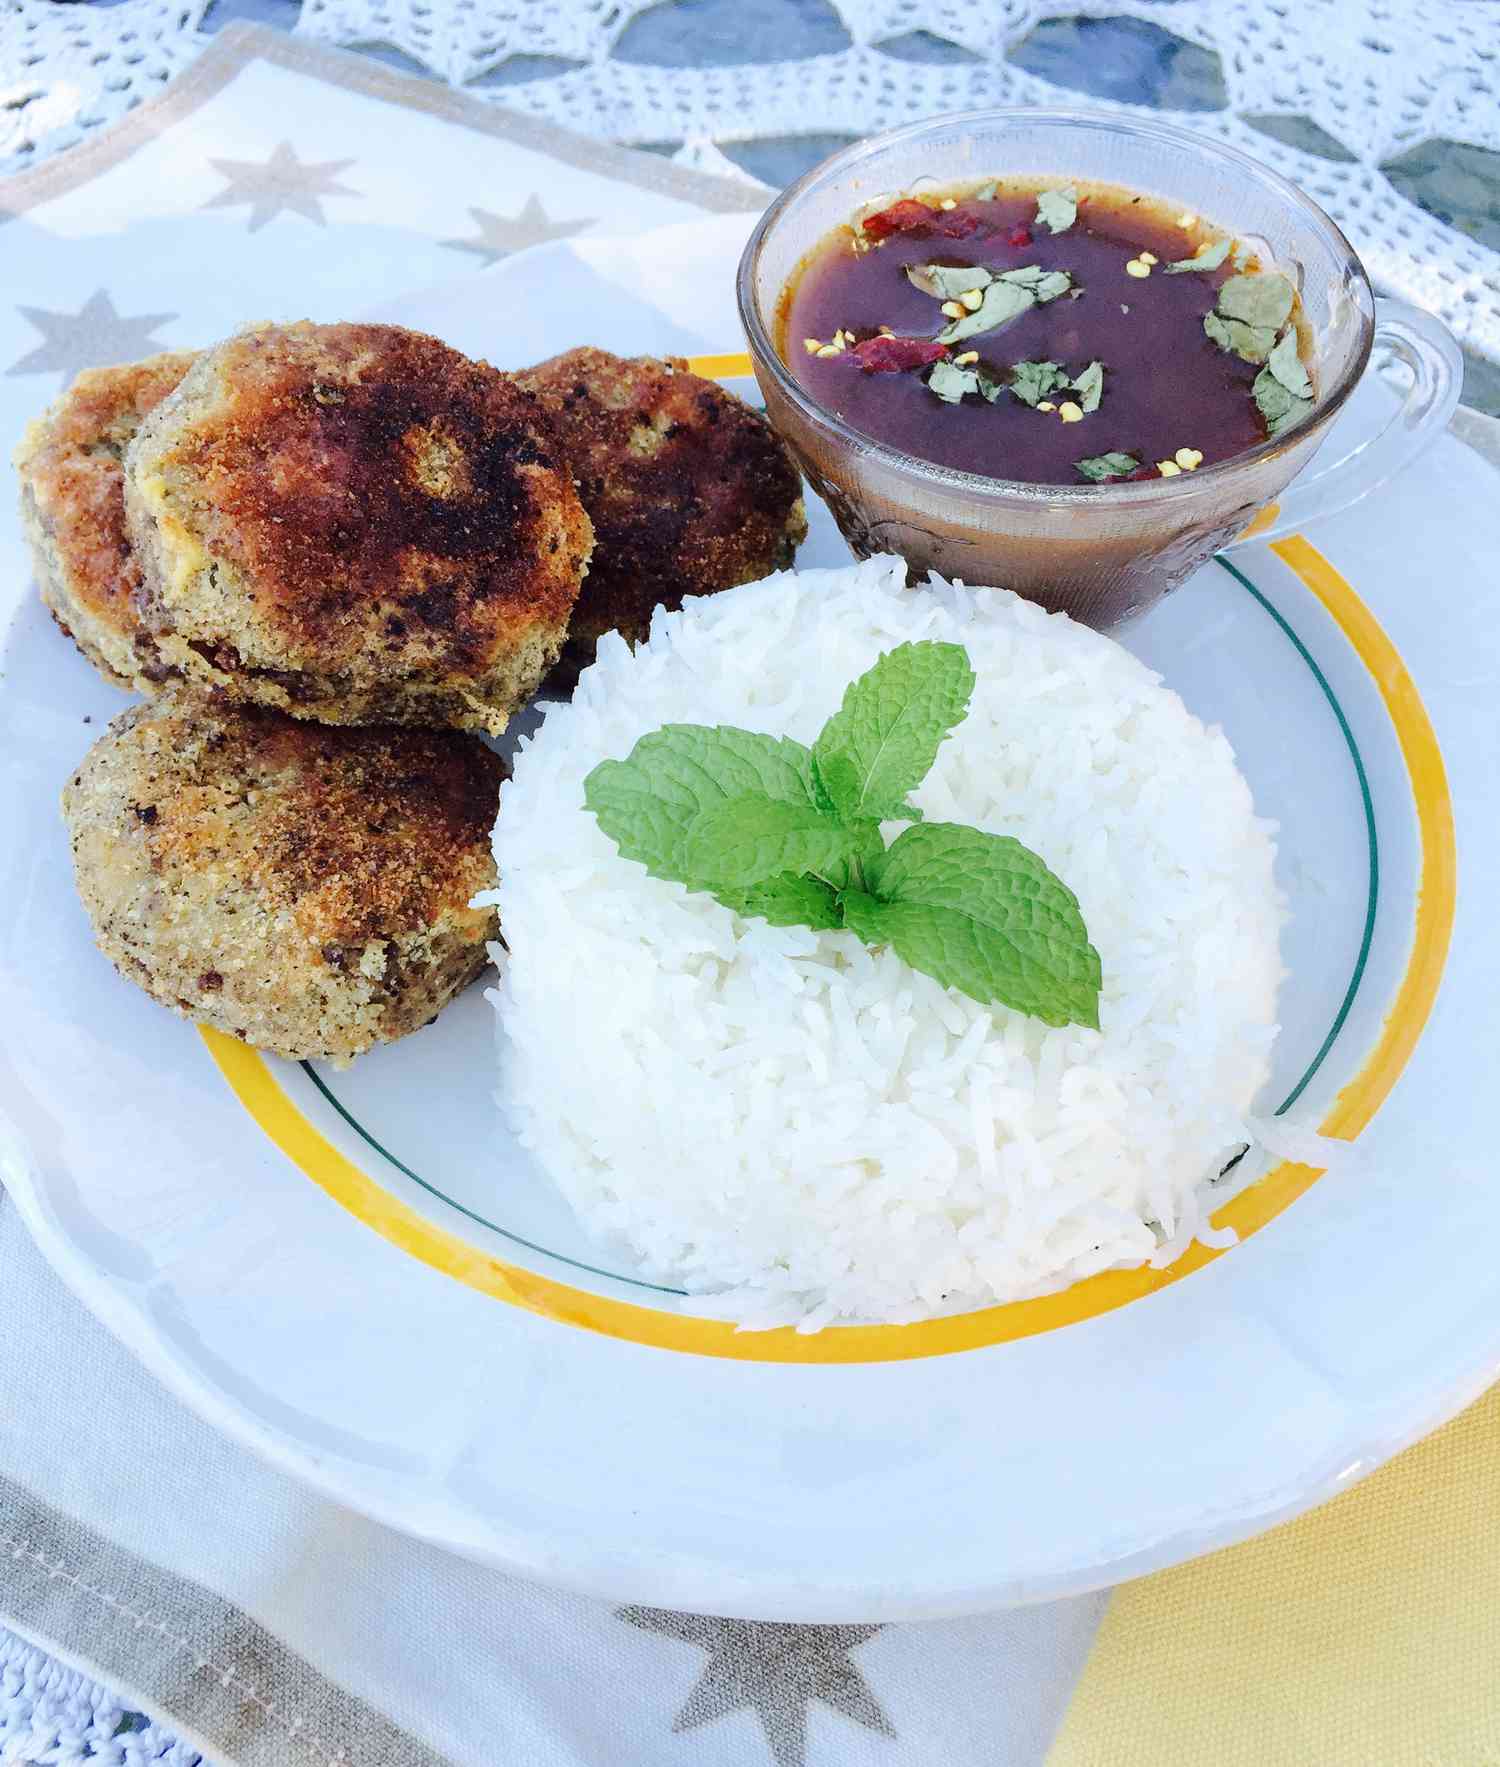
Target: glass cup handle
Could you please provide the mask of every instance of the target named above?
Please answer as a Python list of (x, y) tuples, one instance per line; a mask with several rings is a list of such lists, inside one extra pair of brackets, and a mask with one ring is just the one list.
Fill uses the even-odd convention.
[(1246, 543), (1274, 539), (1298, 530), (1313, 520), (1345, 509), (1381, 486), (1419, 455), (1447, 426), (1459, 402), (1464, 362), (1454, 337), (1440, 320), (1416, 307), (1391, 298), (1375, 298), (1375, 346), (1385, 345), (1412, 370), (1412, 383), (1400, 407), (1381, 430), (1326, 465), (1320, 457), (1225, 550)]

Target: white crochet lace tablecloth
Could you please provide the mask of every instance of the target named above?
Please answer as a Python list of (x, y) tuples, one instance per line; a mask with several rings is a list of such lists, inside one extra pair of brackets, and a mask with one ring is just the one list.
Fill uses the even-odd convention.
[(0, 1628), (0, 1762), (55, 1767), (85, 1762), (95, 1767), (204, 1767), (202, 1756), (138, 1714), (130, 1712), (117, 1695)]
[(619, 142), (656, 146), (706, 170), (740, 169), (779, 184), (838, 142), (928, 113), (981, 104), (1086, 101), (1154, 112), (1252, 151), (1300, 183), (1350, 232), (1378, 284), (1441, 314), (1470, 352), (1469, 403), (1500, 403), (1500, 4), (1484, 0), (1070, 0), (478, 0), (202, 0), (126, 0), (109, 5), (0, 0), (0, 173), (70, 146), (160, 88), (231, 17), (251, 17), (327, 43), (360, 48), (511, 107)]

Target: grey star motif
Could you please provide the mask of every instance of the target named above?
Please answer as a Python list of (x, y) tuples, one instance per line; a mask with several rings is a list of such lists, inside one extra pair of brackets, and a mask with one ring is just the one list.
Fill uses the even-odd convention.
[(136, 360), (168, 347), (153, 335), (157, 327), (178, 316), (174, 312), (125, 317), (117, 312), (107, 291), (96, 291), (76, 314), (24, 306), (17, 309), (42, 336), (45, 341), (6, 369), (7, 376), (60, 372), (70, 381), (81, 369)]
[(290, 143), (283, 140), (264, 163), (215, 158), (209, 162), (229, 182), (226, 188), (202, 206), (208, 208), (248, 204), (252, 207), (247, 230), (254, 233), (283, 211), (297, 214), (321, 226), (327, 226), (320, 198), (324, 196), (363, 194), (337, 182), (336, 174), (355, 163), (352, 158), (318, 163), (302, 163)]
[(807, 1704), (815, 1698), (875, 1734), (894, 1739), (896, 1732), (849, 1654), (884, 1629), (879, 1625), (827, 1626), (739, 1621), (633, 1606), (617, 1609), (617, 1616), (633, 1625), (701, 1648), (709, 1654), (698, 1680), (673, 1722), (673, 1733), (683, 1733), (740, 1710), (752, 1711), (759, 1721), (777, 1767), (806, 1767)]
[(453, 239), (442, 241), (444, 245), (483, 256), (487, 265), (523, 248), (573, 236), (594, 223), (592, 217), (570, 222), (554, 222), (549, 219), (537, 196), (532, 193), (518, 215), (511, 217), (500, 216), (478, 208), (468, 209), (478, 228), (477, 236), (470, 239)]

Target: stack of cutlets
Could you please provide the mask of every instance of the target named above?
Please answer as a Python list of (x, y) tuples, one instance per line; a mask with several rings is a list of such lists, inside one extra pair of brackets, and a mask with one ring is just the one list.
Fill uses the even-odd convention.
[(30, 430), (17, 456), (24, 518), (43, 598), (61, 628), (109, 681), (150, 697), (116, 717), (63, 793), (78, 885), (101, 948), (125, 975), (173, 1010), (288, 1058), (347, 1059), (422, 1026), (479, 973), (498, 931), (493, 910), (470, 905), (496, 881), (490, 842), (504, 766), (478, 733), (497, 737), (543, 682), (577, 674), (606, 630), (640, 637), (655, 606), (751, 580), (788, 562), (805, 529), (797, 471), (762, 417), (677, 362), (630, 361), (579, 350), (513, 378), (420, 334), (374, 324), (300, 324), (251, 328), (211, 350), (86, 372)]

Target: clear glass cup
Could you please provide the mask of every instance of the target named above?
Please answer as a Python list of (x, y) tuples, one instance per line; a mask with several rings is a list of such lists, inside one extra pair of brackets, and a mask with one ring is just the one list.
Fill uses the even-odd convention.
[[(748, 241), (739, 269), (738, 304), (767, 411), (858, 556), (895, 552), (920, 576), (929, 570), (972, 583), (1004, 586), (1104, 630), (1146, 610), (1214, 553), (1245, 537), (1269, 538), (1348, 505), (1389, 478), (1443, 431), (1458, 400), (1463, 361), (1442, 323), (1406, 303), (1374, 297), (1364, 268), (1337, 225), (1297, 187), (1236, 149), (1162, 123), (1090, 112), (1013, 107), (952, 114), (896, 129), (838, 152), (787, 189), (768, 209)], [(791, 373), (775, 347), (777, 304), (803, 258), (825, 235), (872, 201), (985, 178), (1029, 176), (1126, 186), (1232, 233), (1296, 283), (1314, 341), (1315, 409), (1301, 427), (1224, 462), (1173, 478), (1095, 486), (1046, 487), (943, 468), (880, 443), (819, 406)], [(1379, 343), (1411, 369), (1411, 388), (1386, 427), (1339, 458), (1307, 470)]]

